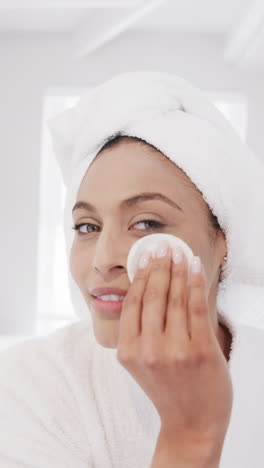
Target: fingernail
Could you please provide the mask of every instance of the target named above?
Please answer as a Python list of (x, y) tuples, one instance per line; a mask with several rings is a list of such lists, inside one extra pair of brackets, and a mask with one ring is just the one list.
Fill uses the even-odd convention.
[(140, 258), (139, 260), (138, 267), (141, 268), (146, 268), (149, 262), (150, 256), (151, 256), (151, 252), (143, 252), (143, 253)]
[(183, 258), (183, 252), (181, 248), (182, 247), (177, 246), (173, 248), (173, 260), (175, 264), (178, 264), (182, 262)]
[(156, 253), (156, 257), (161, 258), (161, 257), (165, 257), (167, 253), (168, 249), (168, 245), (167, 242), (163, 242), (159, 244), (158, 245), (154, 253)]
[(191, 265), (191, 269), (192, 273), (197, 274), (199, 274), (201, 271), (201, 261), (199, 256), (194, 256), (192, 259)]

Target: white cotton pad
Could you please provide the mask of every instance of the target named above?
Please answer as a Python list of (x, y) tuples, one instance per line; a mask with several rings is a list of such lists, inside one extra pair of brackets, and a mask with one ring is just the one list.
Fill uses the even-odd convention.
[(132, 246), (129, 252), (127, 260), (127, 271), (130, 282), (132, 282), (134, 278), (135, 273), (138, 267), (138, 262), (140, 257), (143, 252), (153, 252), (158, 244), (163, 240), (167, 241), (170, 247), (180, 246), (184, 252), (188, 262), (188, 278), (189, 274), (191, 261), (194, 255), (190, 247), (181, 239), (175, 236), (170, 234), (165, 234), (158, 233), (154, 234), (151, 234), (137, 240)]

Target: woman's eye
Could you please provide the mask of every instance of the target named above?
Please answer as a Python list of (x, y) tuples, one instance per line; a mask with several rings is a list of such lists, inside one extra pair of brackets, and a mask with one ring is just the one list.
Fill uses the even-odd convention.
[(152, 226), (148, 228), (145, 230), (152, 230), (159, 229), (165, 226), (163, 223), (158, 222), (154, 220), (143, 220), (134, 224), (134, 225), (143, 224), (148, 224)]
[[(82, 235), (84, 234), (88, 234), (95, 231), (92, 231), (88, 232), (87, 229), (92, 228), (96, 228), (100, 229), (100, 227), (96, 225), (89, 223), (83, 223), (79, 224), (73, 224), (75, 225), (71, 228), (76, 231), (80, 234)], [(145, 229), (147, 230), (154, 230), (163, 228), (165, 225), (165, 224), (158, 222), (154, 220), (141, 220), (143, 221), (139, 221), (132, 226), (135, 226), (139, 224), (147, 224), (150, 226)], [(84, 226), (86, 226), (89, 228), (85, 229), (85, 232), (80, 231), (80, 228)], [(141, 230), (143, 229), (138, 229)]]
[(86, 232), (84, 232), (80, 231), (80, 228), (84, 226), (94, 227), (98, 228), (99, 227), (95, 225), (90, 223), (83, 223), (79, 224), (73, 224), (75, 225), (71, 228), (76, 231), (80, 234), (89, 234), (89, 231), (88, 233), (86, 229)]

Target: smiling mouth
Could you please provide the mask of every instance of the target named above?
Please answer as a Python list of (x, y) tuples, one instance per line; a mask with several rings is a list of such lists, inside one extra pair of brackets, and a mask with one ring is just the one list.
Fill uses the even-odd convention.
[(104, 316), (105, 317), (110, 316), (114, 317), (119, 316), (122, 312), (123, 300), (112, 300), (106, 301), (108, 300), (103, 300), (97, 297), (93, 297), (92, 300), (92, 306), (97, 313)]

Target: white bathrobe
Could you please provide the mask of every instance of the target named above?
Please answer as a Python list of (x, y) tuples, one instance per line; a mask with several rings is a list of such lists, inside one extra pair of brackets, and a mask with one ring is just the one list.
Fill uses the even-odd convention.
[[(116, 349), (104, 348), (96, 342), (91, 325), (83, 320), (57, 330), (45, 337), (28, 340), (0, 353), (0, 468), (150, 468), (160, 427), (159, 415), (151, 401), (132, 377), (116, 358)], [(264, 434), (264, 416), (263, 393), (264, 371), (263, 361), (264, 351), (264, 330), (237, 323), (234, 332), (229, 365), (234, 391), (234, 403), (222, 453), (220, 468), (262, 468), (264, 464), (263, 440)]]

